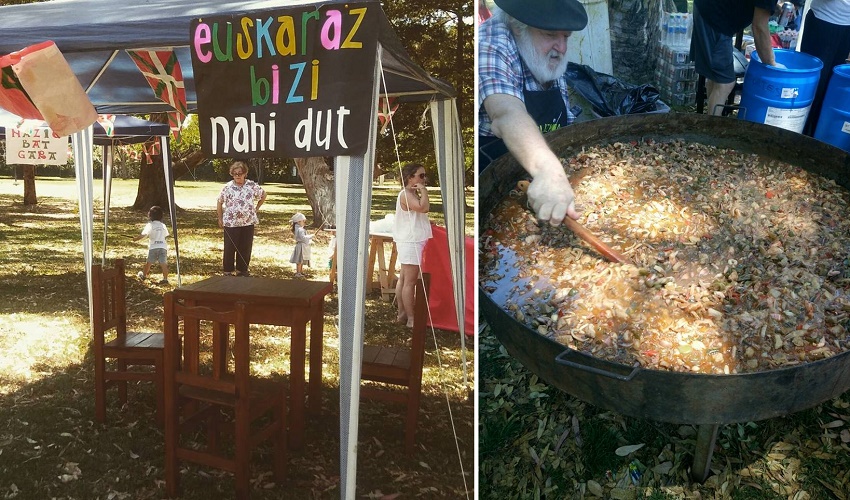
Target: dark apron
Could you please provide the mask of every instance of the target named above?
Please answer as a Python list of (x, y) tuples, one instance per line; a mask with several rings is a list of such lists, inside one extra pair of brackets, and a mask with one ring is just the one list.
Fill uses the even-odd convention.
[[(568, 116), (566, 106), (559, 87), (554, 86), (546, 90), (538, 91), (531, 91), (524, 88), (523, 93), (526, 110), (543, 134), (560, 128), (568, 124)], [(479, 173), (494, 160), (507, 152), (507, 148), (503, 140), (497, 137), (479, 135)]]

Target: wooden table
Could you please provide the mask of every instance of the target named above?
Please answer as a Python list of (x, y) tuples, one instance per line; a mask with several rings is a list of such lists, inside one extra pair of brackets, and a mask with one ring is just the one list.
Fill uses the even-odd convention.
[[(388, 234), (370, 234), (369, 241), (369, 258), (367, 262), (367, 270), (368, 274), (366, 288), (368, 292), (379, 290), (384, 301), (391, 301), (395, 293), (394, 285), (397, 278), (396, 272), (397, 254), (397, 249), (392, 236)], [(336, 276), (336, 250), (335, 248), (332, 257), (330, 275), (330, 282), (334, 283)], [(388, 261), (385, 246), (388, 242), (391, 246), (390, 256)], [(374, 278), (376, 271), (378, 278), (376, 282)]]
[(217, 276), (179, 287), (174, 290), (174, 296), (192, 306), (204, 306), (219, 310), (230, 310), (236, 301), (248, 302), (247, 312), (250, 323), (291, 327), (290, 420), (289, 445), (294, 449), (302, 448), (305, 423), (305, 386), (306, 324), (310, 322), (310, 354), (309, 385), (307, 389), (308, 409), (312, 415), (320, 412), (321, 398), (324, 297), (333, 290), (329, 282), (254, 277)]

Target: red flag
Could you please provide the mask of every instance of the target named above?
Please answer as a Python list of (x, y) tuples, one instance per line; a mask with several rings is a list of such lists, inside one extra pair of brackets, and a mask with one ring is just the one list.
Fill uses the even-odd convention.
[(152, 156), (161, 154), (160, 141), (155, 139), (154, 141), (144, 144), (143, 148), (146, 161), (147, 164), (152, 164), (153, 160)]
[(127, 50), (128, 54), (145, 77), (158, 98), (175, 109), (175, 112), (169, 112), (169, 124), (175, 139), (179, 139), (180, 126), (188, 111), (185, 94), (185, 89), (181, 69), (176, 54), (171, 50)]
[(384, 134), (391, 121), (393, 115), (398, 108), (399, 104), (392, 105), (396, 98), (388, 98), (384, 97), (379, 99), (378, 114), (378, 119), (380, 127), (380, 133)]

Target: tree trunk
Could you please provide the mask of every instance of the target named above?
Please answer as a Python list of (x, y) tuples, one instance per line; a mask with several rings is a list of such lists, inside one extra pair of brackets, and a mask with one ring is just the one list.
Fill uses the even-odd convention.
[[(159, 155), (151, 155), (152, 164), (143, 163), (140, 170), (137, 196), (132, 208), (141, 211), (147, 211), (152, 205), (158, 205), (168, 212), (168, 193), (166, 187), (163, 166), (163, 156)], [(175, 180), (201, 165), (206, 159), (204, 154), (199, 150), (191, 153), (181, 160), (173, 163), (172, 167)], [(146, 162), (146, 158), (141, 161)]]
[(294, 158), (295, 163), (299, 176), (302, 180), (308, 201), (312, 209), (314, 218), (311, 227), (319, 227), (323, 222), (330, 226), (335, 226), (335, 195), (334, 174), (323, 157), (312, 157), (310, 158)]
[(615, 76), (624, 82), (634, 84), (650, 83), (654, 81), (654, 69), (658, 56), (657, 52), (659, 32), (660, 0), (609, 0), (609, 14), (613, 64)]
[(136, 200), (131, 208), (142, 211), (147, 211), (151, 206), (158, 205), (167, 213), (169, 205), (163, 167), (163, 156), (160, 154), (150, 156), (152, 163), (147, 163), (147, 158), (143, 159), (143, 163), (140, 169), (139, 178), (139, 183)]
[(37, 204), (36, 188), (35, 183), (35, 165), (24, 165), (23, 168), (24, 196), (23, 203), (29, 206)]

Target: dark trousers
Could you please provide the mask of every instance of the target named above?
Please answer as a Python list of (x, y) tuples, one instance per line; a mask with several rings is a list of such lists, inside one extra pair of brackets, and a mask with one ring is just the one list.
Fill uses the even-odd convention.
[(254, 232), (254, 224), (249, 226), (233, 227), (224, 227), (223, 272), (228, 273), (233, 272), (234, 268), (242, 274), (247, 274), (251, 256)]
[(844, 64), (850, 50), (850, 26), (835, 25), (818, 19), (810, 9), (805, 20), (805, 28), (800, 46), (801, 51), (819, 58), (824, 64), (819, 80), (815, 96), (803, 131), (804, 135), (813, 136), (820, 116), (824, 97), (835, 66)]

